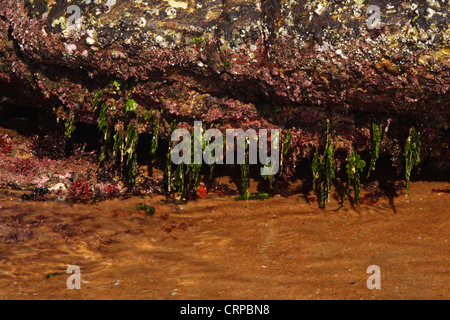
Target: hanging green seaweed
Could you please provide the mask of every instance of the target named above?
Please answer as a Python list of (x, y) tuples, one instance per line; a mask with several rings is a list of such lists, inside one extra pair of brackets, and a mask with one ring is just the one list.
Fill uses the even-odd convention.
[(410, 131), (410, 134), (406, 141), (404, 154), (405, 158), (406, 165), (405, 169), (406, 185), (406, 195), (409, 196), (410, 182), (411, 173), (414, 166), (420, 163), (421, 151), (420, 133), (418, 133), (413, 127)]
[(356, 204), (359, 204), (360, 195), (361, 191), (361, 185), (360, 180), (361, 174), (366, 166), (366, 162), (354, 151), (352, 151), (350, 156), (347, 158), (346, 171), (347, 175), (347, 179), (344, 199), (342, 204), (339, 209), (340, 209), (344, 206), (349, 195), (350, 189), (350, 185), (353, 185), (354, 192), (354, 196)]
[(194, 191), (196, 193), (198, 190), (200, 182), (200, 173), (202, 166), (202, 165), (191, 164), (187, 166), (187, 170), (186, 174), (188, 175), (189, 179), (189, 187), (190, 191)]
[(109, 125), (107, 120), (107, 116), (108, 106), (106, 103), (102, 103), (98, 122), (98, 126), (100, 130), (104, 133), (106, 139), (107, 132), (109, 131)]
[(99, 167), (105, 161), (108, 144), (110, 142), (111, 136), (108, 123), (107, 116), (108, 106), (106, 103), (102, 103), (98, 122), (98, 126), (101, 131), (103, 134), (103, 141), (100, 152), (99, 159)]
[[(167, 185), (166, 194), (168, 196), (176, 193), (180, 198), (180, 200), (186, 200), (190, 198), (195, 198), (199, 188), (201, 175), (202, 163), (195, 164), (195, 154), (203, 154), (208, 142), (203, 141), (199, 147), (195, 142), (202, 139), (201, 132), (193, 131), (191, 139), (191, 147), (194, 151), (192, 154), (191, 162), (188, 164), (183, 164), (177, 165), (175, 169), (171, 157), (173, 146), (169, 144), (166, 161), (165, 180)], [(175, 130), (176, 122), (174, 121), (172, 128), (172, 132)], [(197, 133), (201, 136), (196, 136)]]
[[(272, 194), (273, 191), (273, 186), (275, 179), (275, 175), (262, 175), (262, 176), (264, 179), (269, 181), (269, 187)], [(270, 161), (264, 166), (269, 169), (271, 168), (271, 161)]]
[(74, 119), (75, 121), (75, 116), (73, 112), (71, 112), (69, 117), (65, 123), (65, 136), (70, 139), (72, 136), (73, 131), (74, 133), (75, 128)]
[(166, 183), (166, 195), (169, 195), (172, 191), (172, 161), (171, 159), (172, 147), (171, 143), (169, 143), (168, 152), (167, 150), (166, 159), (165, 175)]
[(233, 198), (237, 201), (246, 200), (262, 200), (269, 199), (270, 195), (266, 193), (250, 193), (249, 188), (250, 190), (250, 176), (249, 153), (249, 143), (247, 138), (244, 142), (245, 143), (244, 147), (245, 153), (245, 163), (240, 165), (241, 169), (242, 196)]
[[(280, 158), (280, 163), (279, 176), (282, 176), (283, 172), (283, 168), (284, 160), (291, 146), (292, 142), (292, 133), (290, 128), (286, 133), (282, 144)], [(273, 192), (273, 186), (275, 179), (275, 175), (262, 175), (264, 179), (269, 181), (269, 187), (271, 192)], [(271, 161), (264, 166), (267, 168), (271, 168)]]
[[(216, 161), (209, 165), (210, 171), (209, 180), (211, 180), (211, 182), (214, 178), (214, 174), (216, 166), (216, 163), (218, 159), (215, 159)], [(204, 144), (203, 149), (204, 150), (210, 145), (210, 141), (211, 137), (208, 134), (208, 130), (205, 134), (203, 144)], [(215, 148), (211, 154), (212, 157), (216, 158), (216, 155)], [(213, 128), (213, 126), (210, 127)]]
[(171, 180), (171, 184), (173, 191), (179, 195), (181, 200), (183, 200), (185, 195), (185, 166), (184, 164), (180, 164), (173, 173), (173, 177)]
[[(214, 175), (216, 167), (216, 163), (217, 163), (221, 160), (216, 153), (216, 152), (215, 148), (211, 154), (211, 156), (215, 158), (215, 160), (210, 166), (209, 164), (210, 170), (210, 172), (209, 179), (212, 180), (214, 179)], [(204, 143), (204, 149), (209, 146), (211, 137), (209, 136), (208, 135), (208, 130), (205, 134), (205, 137), (204, 137), (206, 141)], [(225, 145), (225, 135), (222, 135), (222, 145)], [(211, 130), (213, 127), (214, 126), (211, 126)], [(217, 138), (218, 137), (214, 138), (217, 139)]]
[[(202, 154), (206, 146), (206, 142), (202, 140), (202, 135), (200, 131), (197, 136), (195, 130), (192, 134), (192, 140), (191, 138), (192, 147), (194, 151), (192, 155), (193, 159), (191, 159), (191, 164), (187, 164), (187, 171), (186, 173), (189, 177), (189, 191), (193, 191), (195, 194), (198, 190), (200, 179), (200, 172), (203, 164), (195, 164), (194, 157), (195, 154)], [(199, 148), (195, 142), (197, 139), (202, 141), (201, 150), (198, 150)]]
[(242, 188), (243, 198), (248, 199), (249, 199), (250, 195), (249, 191), (250, 185), (250, 176), (249, 155), (249, 144), (246, 138), (245, 140), (245, 163), (241, 165), (241, 170)]
[(136, 150), (138, 142), (138, 130), (133, 124), (129, 124), (125, 135), (124, 146), (124, 151), (125, 163), (127, 172), (128, 180), (130, 184), (134, 184), (137, 170), (137, 152)]
[[(212, 180), (214, 179), (214, 175), (216, 166), (216, 162), (215, 162), (211, 164), (210, 167), (210, 174), (209, 179)], [(212, 156), (215, 156), (215, 150), (212, 154)]]
[(313, 189), (317, 196), (319, 203), (320, 208), (325, 208), (326, 202), (330, 200), (331, 193), (332, 181), (335, 177), (335, 166), (334, 151), (331, 139), (330, 127), (330, 123), (331, 122), (327, 121), (327, 125), (326, 142), (325, 151), (323, 155), (319, 155), (318, 151), (315, 152), (312, 163), (313, 181)]
[(120, 158), (119, 163), (123, 163), (124, 151), (124, 144), (122, 130), (122, 126), (118, 127), (115, 135), (114, 136), (113, 156), (113, 161), (115, 162), (119, 160)]
[(155, 163), (156, 159), (156, 153), (159, 143), (159, 129), (158, 116), (156, 115), (154, 116), (153, 125), (153, 134), (151, 146), (151, 152), (152, 163)]
[(287, 130), (285, 137), (282, 144), (282, 149), (280, 163), (280, 170), (279, 175), (281, 176), (283, 173), (283, 168), (284, 160), (291, 146), (292, 142), (292, 133), (290, 128), (289, 130)]
[(249, 200), (251, 196), (249, 191), (250, 185), (250, 176), (249, 155), (249, 144), (248, 139), (247, 137), (244, 141), (245, 159), (245, 163), (240, 165), (241, 172), (242, 194), (240, 197), (235, 197), (235, 200)]
[[(108, 109), (115, 111), (115, 106), (109, 106), (106, 102), (102, 102), (104, 95), (103, 91), (96, 91), (93, 103), (92, 110), (96, 111), (99, 104), (100, 108), (98, 122), (98, 128), (103, 133), (102, 144), (100, 152), (98, 168), (106, 160), (108, 152), (111, 145), (111, 140), (113, 137), (114, 143), (112, 146), (112, 163), (119, 167), (120, 171), (127, 177), (130, 184), (134, 184), (137, 171), (137, 147), (139, 136), (137, 128), (134, 124), (129, 124), (125, 133), (123, 124), (116, 124), (115, 133), (113, 136), (114, 131), (110, 127), (108, 119)], [(134, 100), (130, 99), (125, 104), (125, 113), (135, 111), (138, 105)], [(113, 90), (120, 92), (121, 83), (118, 81), (114, 81), (113, 86)]]
[[(166, 195), (169, 196), (173, 190), (173, 180), (172, 182), (173, 176), (173, 164), (171, 156), (172, 151), (173, 147), (172, 142), (169, 141), (168, 152), (167, 150), (166, 159), (165, 175), (166, 183)], [(172, 124), (171, 132), (174, 132), (176, 128), (176, 120), (174, 120)]]
[(104, 93), (102, 90), (98, 90), (100, 91), (96, 91), (95, 94), (92, 107), (92, 111), (96, 111), (97, 108), (101, 101), (103, 97)]
[(379, 125), (374, 122), (372, 124), (372, 152), (371, 159), (367, 175), (366, 179), (367, 178), (368, 180), (372, 171), (375, 171), (376, 165), (376, 163), (380, 155), (380, 148), (383, 135), (384, 128), (381, 124)]

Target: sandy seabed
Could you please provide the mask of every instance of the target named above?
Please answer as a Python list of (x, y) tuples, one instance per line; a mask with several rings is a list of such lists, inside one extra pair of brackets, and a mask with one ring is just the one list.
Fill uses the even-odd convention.
[[(263, 201), (235, 201), (231, 198), (209, 198), (182, 204), (167, 202), (165, 197), (135, 197), (115, 199), (93, 204), (72, 204), (54, 201), (40, 202), (23, 202), (15, 194), (5, 190), (0, 191), (0, 299), (448, 299), (450, 295), (449, 209), (450, 204), (449, 183), (439, 182), (416, 182), (411, 185), (412, 194), (408, 199), (403, 195), (390, 199), (382, 198), (376, 203), (357, 206), (347, 204), (341, 211), (333, 211), (339, 204), (334, 202), (324, 211), (318, 209), (316, 205), (297, 195), (286, 197), (279, 196)], [(81, 267), (81, 290), (68, 290), (66, 284), (69, 275), (65, 271), (70, 264)], [(381, 268), (381, 290), (368, 290), (366, 282), (368, 277), (367, 268), (375, 264)], [(137, 204), (142, 202), (155, 207), (157, 212), (152, 218), (136, 208)]]

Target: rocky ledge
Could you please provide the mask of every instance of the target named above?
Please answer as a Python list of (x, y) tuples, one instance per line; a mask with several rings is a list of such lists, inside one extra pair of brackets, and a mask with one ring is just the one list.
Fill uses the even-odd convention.
[[(139, 135), (146, 134), (167, 138), (175, 119), (179, 126), (192, 127), (194, 120), (202, 120), (206, 127), (227, 128), (281, 128), (285, 138), (290, 131), (292, 141), (284, 169), (291, 172), (302, 159), (311, 159), (315, 151), (324, 147), (328, 122), (335, 150), (343, 150), (335, 155), (345, 160), (353, 150), (373, 152), (376, 127), (384, 131), (379, 147), (381, 154), (390, 155), (395, 166), (402, 167), (405, 144), (413, 126), (421, 135), (421, 158), (438, 158), (443, 163), (450, 159), (448, 126), (450, 111), (450, 60), (449, 1), (441, 0), (418, 1), (380, 0), (329, 1), (323, 0), (179, 0), (107, 0), (64, 1), (60, 0), (2, 0), (0, 8), (0, 95), (12, 104), (40, 108), (46, 117), (55, 117), (60, 124), (64, 124), (67, 137), (81, 123), (96, 125), (108, 138), (124, 132), (132, 125)], [(374, 13), (367, 12), (370, 5), (380, 8), (381, 23), (369, 22)], [(112, 150), (104, 156), (111, 158)]]

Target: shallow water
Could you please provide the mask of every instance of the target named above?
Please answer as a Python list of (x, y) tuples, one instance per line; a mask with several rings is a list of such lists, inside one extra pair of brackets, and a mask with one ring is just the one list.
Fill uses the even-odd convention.
[[(339, 212), (333, 211), (339, 203), (332, 203), (326, 211), (317, 210), (317, 203), (310, 203), (297, 195), (261, 201), (236, 202), (231, 198), (215, 198), (198, 200), (182, 205), (167, 202), (164, 197), (136, 197), (111, 200), (95, 204), (70, 204), (62, 202), (22, 202), (17, 196), (6, 191), (0, 191), (0, 298), (5, 299), (282, 299), (446, 299), (450, 298), (449, 279), (450, 252), (449, 247), (449, 183), (416, 182), (411, 185), (411, 197), (382, 198), (374, 204), (363, 204), (357, 207), (347, 206)], [(81, 269), (81, 290), (67, 290), (66, 283), (68, 276), (65, 272), (69, 265), (78, 265)], [(367, 269), (371, 264), (381, 267), (381, 290), (369, 290), (366, 285)], [(156, 208), (156, 214), (151, 218), (135, 208), (141, 201)]]

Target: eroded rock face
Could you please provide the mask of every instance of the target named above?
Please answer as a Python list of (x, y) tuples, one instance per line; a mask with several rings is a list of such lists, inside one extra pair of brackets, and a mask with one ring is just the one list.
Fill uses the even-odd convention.
[[(448, 158), (450, 89), (449, 1), (356, 0), (352, 1), (298, 0), (185, 0), (78, 1), (46, 0), (3, 0), (0, 6), (0, 94), (27, 104), (53, 106), (60, 120), (68, 120), (72, 114), (77, 121), (97, 122), (98, 112), (92, 109), (95, 92), (102, 90), (108, 104), (115, 107), (108, 110), (108, 118), (112, 125), (123, 122), (125, 101), (133, 97), (139, 105), (135, 118), (141, 132), (151, 132), (152, 128), (147, 125), (149, 112), (162, 110), (163, 135), (174, 117), (191, 125), (194, 118), (221, 127), (267, 127), (294, 128), (294, 145), (299, 146), (298, 157), (309, 155), (324, 134), (326, 119), (330, 119), (337, 138), (337, 144), (348, 151), (355, 143), (360, 150), (370, 146), (370, 127), (372, 119), (385, 124), (390, 123), (389, 135), (383, 145), (384, 151), (401, 156), (401, 147), (410, 127), (415, 126), (422, 134), (427, 154)], [(366, 11), (371, 4), (381, 8), (381, 29), (368, 29)], [(67, 12), (69, 5), (80, 9), (80, 20), (74, 20), (76, 10)], [(113, 81), (121, 82), (120, 90), (114, 89)]]

